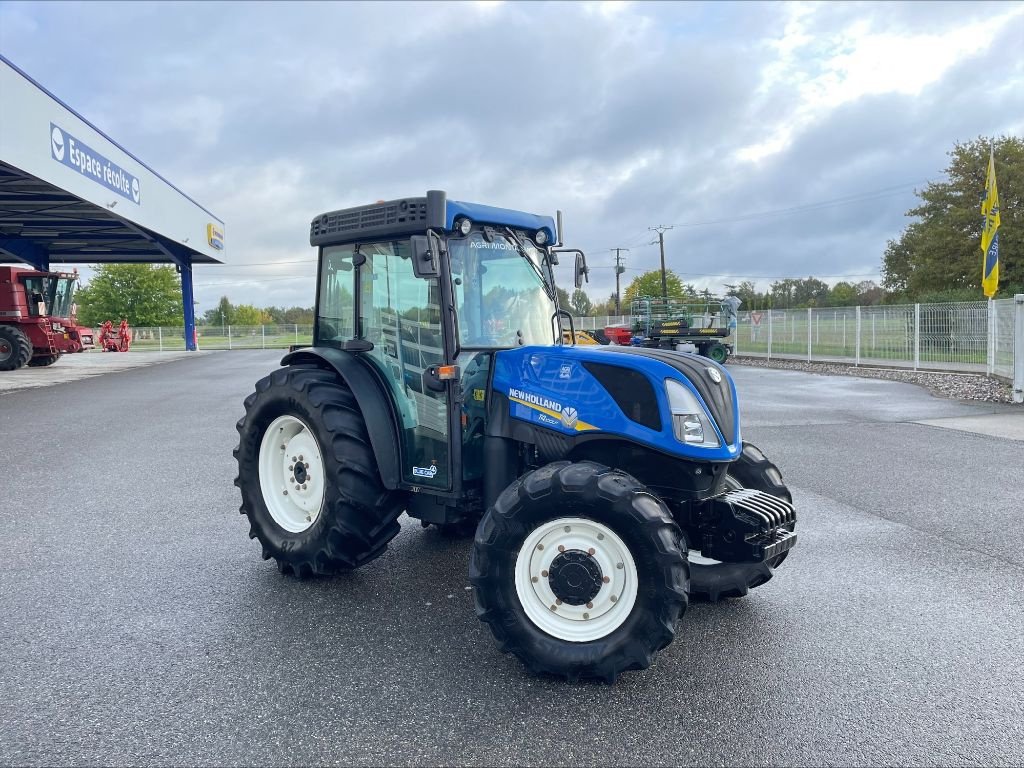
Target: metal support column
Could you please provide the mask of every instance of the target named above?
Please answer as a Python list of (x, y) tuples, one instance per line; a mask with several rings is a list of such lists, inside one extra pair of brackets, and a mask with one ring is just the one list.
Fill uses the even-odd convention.
[(28, 238), (18, 237), (0, 237), (0, 250), (6, 251), (22, 261), (43, 272), (49, 271), (50, 267), (49, 254), (47, 250)]
[(186, 351), (196, 351), (196, 331), (191, 258), (186, 255), (180, 260), (178, 265), (181, 277), (181, 283), (183, 307), (185, 344)]
[(1013, 307), (1014, 311), (1013, 319), (1014, 331), (1014, 356), (1012, 400), (1016, 403), (1024, 403), (1024, 294), (1015, 294)]

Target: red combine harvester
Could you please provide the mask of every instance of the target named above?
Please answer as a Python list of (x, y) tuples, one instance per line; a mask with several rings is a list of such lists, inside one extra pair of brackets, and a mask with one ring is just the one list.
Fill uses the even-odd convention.
[(116, 332), (111, 321), (106, 321), (101, 325), (99, 334), (98, 345), (103, 352), (125, 352), (129, 351), (133, 336), (132, 332), (128, 324), (126, 319), (122, 319), (119, 327)]
[(74, 313), (73, 295), (78, 281), (78, 273), (46, 272), (8, 266), (0, 266), (0, 371), (14, 370), (26, 366), (47, 366), (53, 364), (62, 354), (80, 351), (82, 346)]

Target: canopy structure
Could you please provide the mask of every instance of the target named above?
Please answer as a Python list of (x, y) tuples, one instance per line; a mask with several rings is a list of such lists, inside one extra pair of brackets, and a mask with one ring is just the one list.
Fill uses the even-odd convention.
[(39, 269), (49, 269), (51, 263), (82, 264), (113, 263), (174, 263), (181, 275), (185, 336), (188, 349), (195, 350), (195, 325), (192, 274), (193, 263), (220, 263), (225, 253), (225, 227), (222, 221), (73, 110), (4, 57), (0, 55), (0, 101), (4, 106), (0, 126), (0, 262), (23, 262)]

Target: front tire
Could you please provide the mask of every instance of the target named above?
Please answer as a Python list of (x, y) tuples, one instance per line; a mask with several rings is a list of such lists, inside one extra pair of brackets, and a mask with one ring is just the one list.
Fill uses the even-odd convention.
[(480, 522), (471, 556), (470, 574), (478, 617), (489, 625), (501, 651), (514, 653), (533, 673), (546, 673), (574, 680), (591, 677), (613, 682), (622, 671), (649, 667), (657, 653), (673, 641), (676, 623), (687, 606), (688, 575), (684, 537), (664, 503), (631, 476), (594, 462), (556, 462), (526, 474), (507, 488)]
[(32, 345), (25, 333), (16, 327), (7, 325), (0, 325), (0, 370), (6, 371), (19, 369), (27, 364), (32, 356)]
[[(788, 551), (772, 560), (760, 563), (727, 563), (703, 557), (698, 550), (690, 550), (689, 555), (690, 579), (690, 597), (713, 602), (726, 598), (744, 597), (752, 589), (762, 585), (772, 578), (775, 570), (788, 557)], [(744, 488), (758, 490), (792, 503), (792, 497), (776, 465), (769, 461), (760, 450), (750, 443), (744, 443), (740, 458), (729, 467), (725, 483), (730, 490)]]
[(234, 453), (240, 471), (235, 481), (242, 494), (241, 513), (247, 516), (251, 525), (249, 536), (260, 541), (264, 559), (275, 558), (282, 573), (298, 576), (329, 575), (361, 566), (380, 556), (400, 529), (397, 519), (404, 509), (404, 495), (383, 488), (363, 417), (351, 391), (333, 372), (316, 368), (293, 366), (278, 370), (256, 383), (256, 391), (245, 400), (246, 415), (236, 424), (241, 439)]

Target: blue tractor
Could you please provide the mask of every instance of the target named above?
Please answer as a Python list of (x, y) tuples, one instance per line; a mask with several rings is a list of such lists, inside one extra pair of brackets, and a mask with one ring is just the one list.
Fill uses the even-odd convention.
[(397, 532), (401, 513), (448, 531), (475, 531), (469, 569), (478, 617), (488, 625), (502, 650), (513, 652), (535, 673), (613, 681), (622, 671), (645, 668), (670, 643), (690, 598), (738, 597), (768, 580), (796, 542), (794, 509), (778, 468), (741, 437), (736, 390), (726, 369), (709, 359), (663, 349), (563, 345), (563, 324), (573, 319), (557, 302), (553, 266), (572, 255), (577, 288), (588, 272), (583, 252), (561, 247), (561, 219), (446, 199), (444, 191), (326, 213), (313, 219), (309, 240), (320, 252), (313, 345), (291, 350), (245, 401), (237, 457), (242, 506), (265, 559), (275, 558), (281, 571), (299, 577), (332, 574), (364, 565), (380, 555)]

